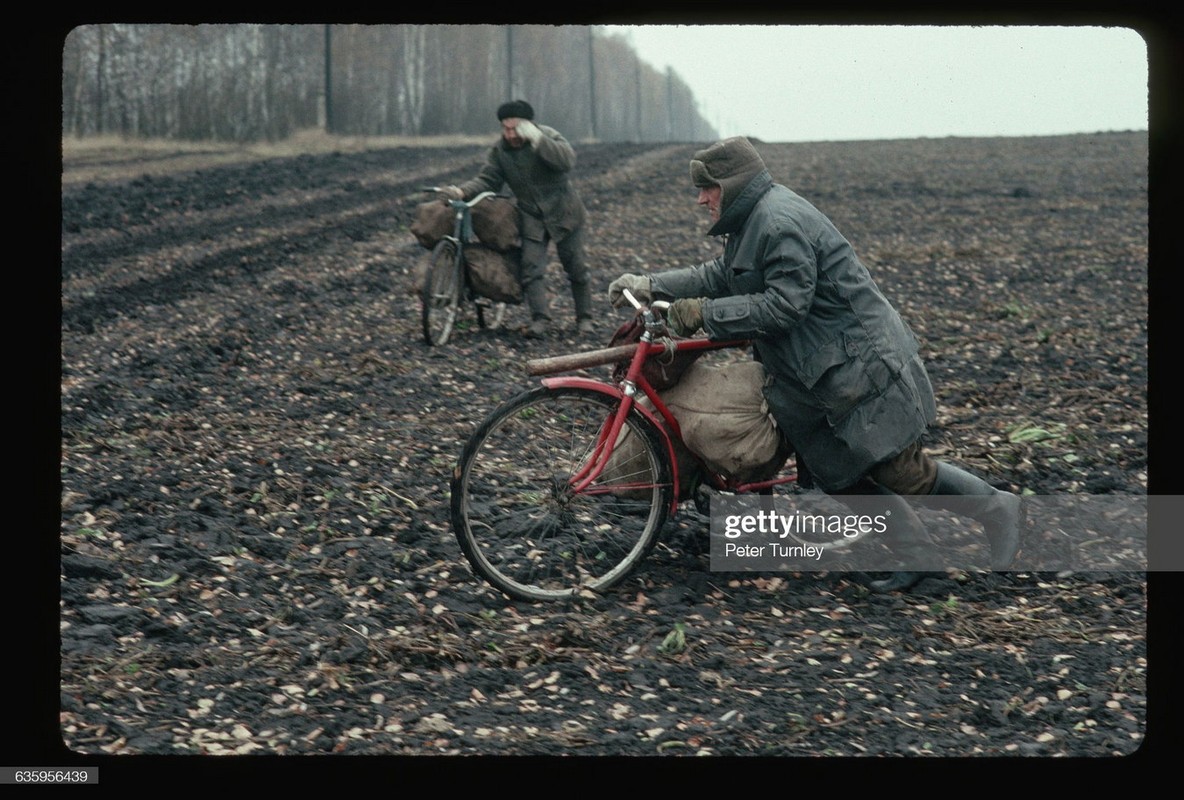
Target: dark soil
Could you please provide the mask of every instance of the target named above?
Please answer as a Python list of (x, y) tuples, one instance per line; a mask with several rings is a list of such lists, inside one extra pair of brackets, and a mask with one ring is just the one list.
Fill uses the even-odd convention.
[[(861, 574), (713, 574), (699, 545), (707, 521), (688, 504), (645, 564), (608, 596), (549, 606), (510, 601), (472, 576), (448, 525), (448, 474), (466, 438), (493, 407), (532, 384), (524, 360), (601, 346), (624, 317), (602, 298), (617, 274), (693, 264), (718, 253), (686, 176), (693, 145), (581, 145), (577, 181), (590, 212), (590, 256), (603, 312), (594, 337), (575, 337), (562, 271), (552, 263), (557, 332), (542, 343), (522, 338), (523, 310), (512, 308), (505, 330), (463, 329), (442, 349), (424, 345), (409, 279), (423, 253), (406, 230), (423, 187), (474, 175), (485, 147), (404, 148), (293, 157), (179, 172), (113, 160), (108, 177), (75, 183), (68, 158), (62, 192), (60, 734), (67, 748), (94, 763), (111, 754), (172, 755), (222, 754), (720, 756), (1125, 756), (1138, 750), (1147, 732), (1147, 583), (1142, 573), (953, 573), (904, 595), (869, 594)], [(1148, 140), (1144, 133), (1035, 138), (760, 145), (772, 173), (833, 218), (921, 339), (941, 409), (929, 448), (1018, 493), (1147, 494)], [(685, 646), (670, 648), (667, 636), (681, 625)]]

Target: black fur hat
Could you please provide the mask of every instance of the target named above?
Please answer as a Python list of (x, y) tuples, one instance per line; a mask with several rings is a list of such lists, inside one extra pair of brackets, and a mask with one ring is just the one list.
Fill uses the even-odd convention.
[(534, 112), (530, 104), (523, 100), (515, 100), (502, 104), (497, 111), (497, 117), (499, 121), (509, 118), (517, 118), (529, 120), (533, 120)]

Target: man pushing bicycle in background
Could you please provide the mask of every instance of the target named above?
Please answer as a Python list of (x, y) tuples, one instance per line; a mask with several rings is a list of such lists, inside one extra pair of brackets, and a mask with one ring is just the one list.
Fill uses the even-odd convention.
[(545, 338), (551, 318), (545, 279), (548, 243), (554, 240), (558, 257), (569, 279), (575, 308), (576, 332), (587, 335), (593, 331), (590, 286), (583, 239), (586, 210), (578, 193), (568, 178), (576, 160), (574, 149), (558, 130), (533, 123), (534, 110), (526, 101), (516, 100), (502, 104), (496, 111), (501, 124), (501, 139), (489, 149), (485, 164), (474, 179), (446, 189), (445, 193), (457, 199), (468, 199), (483, 191), (500, 192), (505, 185), (514, 193), (521, 216), (523, 293), (532, 318), (525, 334), (531, 338)]

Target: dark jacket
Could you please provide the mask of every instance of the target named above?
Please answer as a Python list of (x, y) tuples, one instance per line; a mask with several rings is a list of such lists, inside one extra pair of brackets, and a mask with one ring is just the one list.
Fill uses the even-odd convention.
[(771, 379), (766, 391), (772, 414), (821, 489), (836, 490), (850, 486), (876, 464), (894, 457), (921, 437), (936, 417), (934, 396), (913, 333), (878, 288), (852, 248), (827, 217), (790, 189), (775, 183), (764, 168), (721, 209), (721, 217), (708, 234), (727, 236), (723, 255), (699, 266), (652, 275), (655, 297), (703, 297), (704, 330), (713, 339), (753, 339), (755, 357), (763, 363)]
[(523, 213), (523, 236), (540, 240), (543, 229), (554, 241), (560, 241), (583, 224), (587, 213), (578, 192), (569, 180), (569, 173), (576, 163), (575, 150), (555, 128), (539, 125), (542, 135), (536, 145), (527, 144), (517, 149), (511, 148), (500, 138), (488, 151), (485, 164), (475, 178), (459, 185), (466, 199), (484, 191), (500, 192), (507, 184), (516, 197), (518, 207)]

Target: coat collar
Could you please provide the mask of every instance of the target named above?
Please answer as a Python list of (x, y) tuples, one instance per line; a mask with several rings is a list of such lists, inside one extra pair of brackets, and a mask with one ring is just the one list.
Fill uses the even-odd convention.
[(770, 172), (766, 169), (755, 175), (728, 206), (722, 210), (721, 217), (707, 232), (707, 236), (717, 236), (736, 232), (741, 228), (758, 200), (773, 187), (773, 182)]

